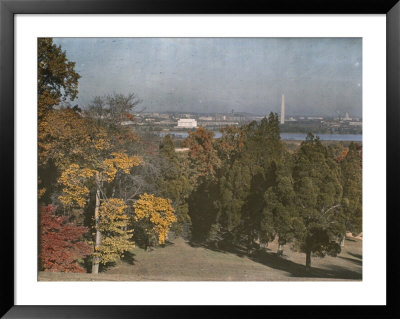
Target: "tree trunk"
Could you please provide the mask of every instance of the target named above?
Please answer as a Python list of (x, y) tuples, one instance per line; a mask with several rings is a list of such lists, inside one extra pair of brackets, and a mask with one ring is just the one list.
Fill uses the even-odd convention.
[(248, 234), (248, 241), (247, 254), (250, 255), (252, 254), (253, 246), (253, 237), (250, 231)]
[(308, 273), (311, 269), (311, 250), (307, 250), (306, 253), (306, 270)]
[(283, 254), (283, 245), (282, 244), (278, 244), (278, 248), (277, 253), (278, 256), (282, 256)]
[[(101, 233), (99, 229), (100, 223), (99, 217), (100, 199), (100, 190), (98, 185), (96, 193), (95, 216), (96, 237), (95, 240), (95, 252), (100, 247), (101, 243)], [(99, 268), (99, 258), (98, 256), (94, 256), (92, 262), (92, 273), (94, 274), (98, 274)], [(96, 179), (98, 183), (99, 181), (99, 177), (97, 172)]]
[(340, 246), (343, 247), (344, 247), (345, 243), (345, 236), (344, 234), (341, 240)]

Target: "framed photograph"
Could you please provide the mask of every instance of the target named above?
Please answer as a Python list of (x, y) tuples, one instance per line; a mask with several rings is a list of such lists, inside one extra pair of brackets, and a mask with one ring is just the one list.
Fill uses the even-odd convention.
[[(394, 298), (393, 258), (396, 251), (394, 228), (396, 224), (394, 180), (398, 177), (399, 95), (399, 27), (400, 5), (395, 1), (351, 1), (345, 8), (332, 1), (316, 4), (311, 1), (242, 6), (174, 1), (1, 1), (1, 124), (3, 200), (3, 243), (2, 315), (6, 318), (118, 317), (176, 315), (184, 317), (209, 315), (210, 306), (272, 306), (266, 311), (308, 313), (308, 306), (331, 306), (332, 312), (350, 315), (372, 309), (363, 307), (348, 308), (342, 306), (380, 306), (372, 310), (388, 316), (398, 312)], [(222, 316), (226, 307), (213, 307), (213, 315)], [(234, 312), (246, 312), (255, 308), (239, 307)]]

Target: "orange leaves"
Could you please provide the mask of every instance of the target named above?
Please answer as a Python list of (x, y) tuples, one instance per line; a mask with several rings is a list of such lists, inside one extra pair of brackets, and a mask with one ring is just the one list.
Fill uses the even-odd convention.
[(95, 162), (98, 155), (99, 157), (99, 151), (107, 151), (110, 147), (110, 143), (105, 129), (100, 127), (89, 119), (83, 117), (72, 109), (68, 108), (62, 108), (49, 111), (38, 121), (39, 165), (45, 165), (50, 158), (54, 161), (57, 166), (63, 169), (67, 167), (72, 163), (83, 160), (88, 161)]
[(129, 175), (129, 170), (133, 167), (138, 165), (141, 163), (141, 159), (135, 155), (131, 157), (123, 153), (112, 153), (113, 158), (106, 159), (103, 161), (98, 169), (81, 168), (78, 164), (71, 164), (67, 169), (63, 171), (58, 181), (58, 182), (64, 186), (63, 191), (63, 195), (59, 196), (60, 201), (65, 205), (70, 206), (77, 204), (78, 206), (83, 208), (85, 206), (87, 197), (89, 193), (89, 189), (86, 185), (88, 180), (97, 174), (99, 182), (104, 180), (110, 182), (114, 180), (116, 173), (120, 170)]
[(66, 206), (70, 206), (75, 203), (82, 208), (86, 205), (86, 199), (89, 193), (89, 190), (85, 184), (88, 178), (92, 177), (95, 173), (95, 171), (87, 168), (80, 168), (78, 164), (71, 164), (68, 169), (64, 171), (58, 181), (60, 184), (64, 185), (63, 191), (64, 195), (59, 196), (60, 201)]
[(337, 160), (338, 163), (340, 163), (347, 155), (349, 151), (349, 148), (347, 147), (345, 148), (344, 148), (343, 152), (338, 156), (336, 160)]
[(190, 132), (188, 137), (181, 146), (189, 147), (189, 157), (193, 165), (198, 172), (198, 176), (214, 176), (216, 172), (216, 169), (220, 167), (221, 161), (218, 156), (217, 151), (214, 146), (215, 141), (213, 132), (209, 131), (202, 127), (199, 127), (196, 131)]
[(126, 212), (127, 206), (122, 199), (116, 198), (110, 198), (102, 202), (99, 211), (99, 219), (100, 217), (99, 229), (102, 235), (101, 245), (97, 247), (95, 255), (99, 256), (101, 264), (117, 260), (126, 251), (134, 247), (134, 244), (131, 240), (133, 230), (127, 230), (129, 222), (129, 218)]
[(123, 153), (112, 152), (113, 158), (103, 160), (103, 171), (106, 176), (106, 180), (109, 182), (113, 180), (118, 170), (119, 169), (125, 173), (125, 174), (129, 174), (131, 167), (137, 166), (141, 163), (141, 159), (135, 155), (131, 157)]
[(139, 200), (133, 205), (135, 210), (135, 217), (134, 217), (136, 221), (143, 219), (150, 221), (152, 225), (152, 229), (147, 229), (148, 234), (155, 233), (158, 238), (159, 243), (163, 244), (167, 238), (168, 232), (172, 224), (177, 221), (176, 217), (174, 214), (174, 210), (171, 205), (171, 201), (168, 199), (166, 199), (152, 195), (146, 194), (141, 195)]

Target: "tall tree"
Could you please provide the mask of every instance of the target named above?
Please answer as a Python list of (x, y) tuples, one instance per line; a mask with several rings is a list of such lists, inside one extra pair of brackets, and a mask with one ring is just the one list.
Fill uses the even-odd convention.
[(191, 162), (191, 165), (197, 173), (197, 176), (200, 177), (212, 178), (216, 175), (216, 170), (220, 167), (221, 161), (216, 150), (215, 145), (214, 132), (209, 131), (202, 127), (199, 127), (195, 132), (189, 132), (189, 135), (181, 145), (188, 147), (189, 151), (188, 155)]
[(182, 234), (184, 227), (190, 224), (190, 217), (188, 214), (188, 205), (187, 200), (193, 188), (191, 181), (189, 166), (189, 163), (185, 155), (179, 156), (175, 151), (175, 146), (170, 136), (171, 135), (166, 135), (163, 139), (160, 145), (160, 154), (162, 159), (161, 166), (161, 175), (158, 182), (159, 191), (162, 197), (171, 199), (173, 208), (174, 208), (177, 219), (177, 223), (174, 224), (173, 229), (177, 235)]
[(295, 202), (295, 195), (293, 187), (292, 168), (291, 158), (290, 154), (286, 153), (282, 161), (276, 168), (276, 172), (274, 184), (269, 187), (266, 191), (264, 197), (266, 205), (265, 206), (263, 225), (262, 229), (264, 229), (278, 237), (278, 248), (277, 255), (283, 255), (283, 246), (294, 238), (294, 230), (292, 225), (292, 221), (295, 216), (296, 209)]
[(274, 239), (274, 234), (271, 217), (266, 209), (264, 195), (266, 190), (275, 183), (277, 166), (282, 160), (284, 148), (280, 137), (279, 120), (277, 115), (271, 112), (268, 118), (261, 119), (260, 123), (250, 123), (247, 128), (247, 139), (242, 158), (243, 162), (250, 167), (251, 180), (248, 194), (242, 209), (242, 223), (244, 231), (247, 235), (247, 247), (249, 252), (251, 251), (257, 238), (261, 242), (266, 243)]
[(200, 126), (196, 131), (190, 132), (188, 137), (184, 141), (182, 145), (189, 148), (188, 156), (190, 173), (189, 178), (194, 188), (187, 200), (189, 209), (189, 214), (192, 224), (191, 234), (193, 240), (200, 241), (206, 240), (209, 236), (211, 227), (215, 222), (216, 218), (216, 213), (215, 202), (217, 194), (216, 175), (218, 170), (221, 166), (221, 162), (216, 147), (216, 142), (214, 138), (214, 132), (209, 131)]
[(61, 47), (54, 44), (52, 38), (38, 38), (38, 100), (39, 118), (40, 120), (47, 110), (51, 110), (55, 105), (59, 104), (61, 100), (65, 100), (67, 99), (74, 100), (78, 93), (78, 81), (80, 76), (75, 70), (75, 62), (69, 61), (64, 50), (62, 51)]
[[(99, 269), (99, 263), (115, 259), (116, 254), (121, 254), (128, 246), (129, 232), (126, 228), (126, 218), (123, 217), (126, 208), (119, 198), (108, 198), (106, 190), (107, 186), (114, 181), (119, 171), (129, 175), (131, 168), (140, 165), (141, 159), (136, 156), (129, 156), (123, 153), (112, 153), (111, 156), (107, 154), (108, 141), (101, 137), (96, 142), (98, 153), (90, 157), (88, 153), (87, 161), (83, 167), (75, 163), (70, 165), (61, 175), (59, 182), (63, 187), (63, 193), (59, 198), (63, 205), (68, 206), (77, 205), (82, 208), (85, 207), (88, 201), (90, 192), (89, 188), (91, 184), (95, 189), (95, 203), (93, 215), (95, 224), (96, 235), (94, 245), (95, 254), (93, 255), (92, 266), (92, 273), (97, 274)], [(102, 231), (105, 233), (106, 240), (102, 246)], [(116, 227), (121, 227), (121, 232), (116, 231)], [(115, 250), (109, 250), (110, 246), (114, 246)]]
[[(62, 102), (68, 100), (73, 101), (76, 97), (78, 93), (78, 81), (80, 76), (75, 70), (75, 63), (68, 60), (65, 51), (62, 51), (61, 47), (54, 44), (52, 38), (38, 38), (38, 60), (37, 69), (38, 75), (37, 79), (38, 105), (38, 163), (39, 171), (38, 177), (39, 199), (42, 199), (47, 190), (47, 198), (49, 194), (48, 190), (54, 182), (55, 168), (48, 154), (58, 150), (52, 142), (56, 139), (50, 130), (59, 127), (60, 123), (55, 124), (53, 114), (54, 108)], [(61, 133), (60, 137), (64, 136)]]
[(266, 208), (264, 196), (266, 189), (276, 183), (276, 170), (282, 160), (284, 152), (283, 144), (280, 139), (279, 122), (277, 115), (273, 113), (259, 122), (254, 121), (240, 128), (232, 128), (223, 130), (222, 137), (215, 143), (223, 164), (217, 175), (218, 185), (218, 194), (215, 204), (217, 209), (216, 224), (211, 229), (219, 233), (219, 237), (231, 238), (234, 242), (240, 242), (243, 236), (247, 237), (246, 244), (249, 253), (254, 248), (256, 240), (266, 243), (274, 238), (272, 215)]
[(338, 165), (333, 158), (329, 156), (327, 148), (323, 146), (318, 137), (314, 137), (310, 132), (296, 154), (293, 173), (294, 189), (296, 196), (296, 204), (298, 208), (297, 215), (293, 220), (293, 224), (295, 228), (295, 235), (298, 246), (302, 251), (306, 253), (306, 270), (310, 270), (311, 266), (311, 254), (314, 253), (319, 256), (323, 256), (329, 254), (334, 256), (340, 252), (340, 246), (336, 241), (338, 236), (343, 233), (344, 225), (341, 215), (342, 189)]
[(357, 233), (361, 232), (362, 228), (362, 169), (361, 146), (352, 142), (349, 146), (348, 151), (340, 161), (341, 175), (341, 179), (343, 190), (343, 207), (346, 225), (346, 230)]

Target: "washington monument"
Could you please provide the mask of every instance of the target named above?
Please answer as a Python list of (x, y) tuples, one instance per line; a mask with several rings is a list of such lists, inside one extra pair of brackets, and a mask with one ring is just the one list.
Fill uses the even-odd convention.
[(281, 110), (281, 114), (280, 123), (283, 124), (285, 123), (285, 105), (284, 94), (282, 94)]

